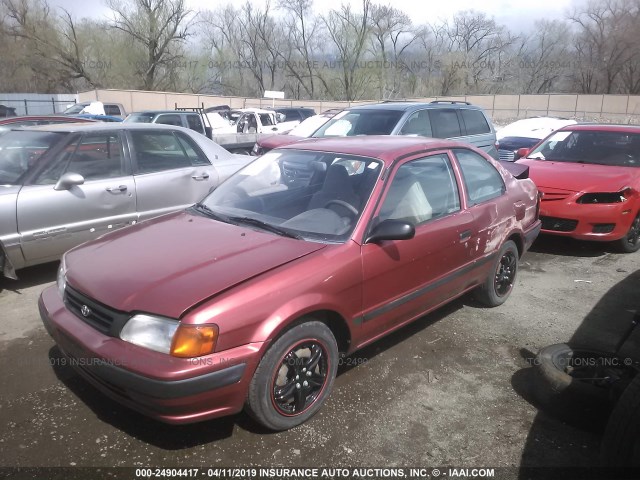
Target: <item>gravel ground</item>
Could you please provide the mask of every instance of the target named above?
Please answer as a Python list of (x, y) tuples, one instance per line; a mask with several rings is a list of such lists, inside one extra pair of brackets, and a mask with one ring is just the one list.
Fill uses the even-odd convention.
[(87, 385), (67, 367), (52, 366), (61, 355), (39, 321), (36, 301), (40, 291), (55, 280), (56, 264), (23, 270), (20, 281), (0, 283), (0, 467), (35, 466), (335, 466), (546, 466), (592, 466), (596, 465), (600, 434), (577, 429), (539, 411), (530, 395), (532, 354), (545, 345), (576, 339), (613, 344), (630, 319), (629, 309), (635, 308), (640, 277), (640, 254), (625, 255), (611, 253), (599, 245), (542, 237), (522, 259), (516, 288), (508, 302), (497, 309), (479, 308), (470, 296), (464, 297), (355, 354), (349, 361), (357, 365), (343, 366), (327, 404), (311, 421), (291, 431), (273, 434), (260, 429), (243, 414), (190, 426), (172, 427), (152, 421), (112, 402)]

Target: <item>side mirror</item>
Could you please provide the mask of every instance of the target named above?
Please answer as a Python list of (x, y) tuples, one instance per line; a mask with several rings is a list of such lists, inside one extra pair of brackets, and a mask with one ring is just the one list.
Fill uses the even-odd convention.
[(515, 160), (520, 159), (518, 158), (523, 158), (527, 157), (530, 152), (530, 149), (528, 148), (521, 148), (516, 151)]
[(72, 186), (77, 185), (81, 185), (86, 181), (82, 175), (75, 173), (69, 172), (62, 175), (54, 187), (54, 190), (69, 190)]
[(407, 240), (413, 238), (415, 235), (415, 228), (410, 222), (389, 219), (383, 221), (374, 227), (369, 236), (364, 243), (375, 243), (386, 240)]

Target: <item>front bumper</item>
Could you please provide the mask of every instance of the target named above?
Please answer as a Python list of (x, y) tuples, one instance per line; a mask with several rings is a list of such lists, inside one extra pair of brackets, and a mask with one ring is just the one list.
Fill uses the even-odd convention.
[(257, 365), (262, 343), (249, 344), (198, 358), (181, 359), (142, 348), (119, 339), (102, 334), (81, 320), (66, 308), (55, 286), (45, 289), (39, 300), (39, 311), (45, 327), (67, 359), (67, 363), (85, 379), (106, 395), (132, 409), (163, 422), (177, 424), (190, 423), (238, 413), (244, 406), (249, 383)]
[(569, 237), (581, 240), (602, 241), (613, 241), (618, 240), (626, 236), (636, 215), (636, 208), (630, 201), (616, 204), (579, 204), (574, 202), (554, 201), (542, 201), (540, 209), (540, 216), (543, 220), (542, 233)]

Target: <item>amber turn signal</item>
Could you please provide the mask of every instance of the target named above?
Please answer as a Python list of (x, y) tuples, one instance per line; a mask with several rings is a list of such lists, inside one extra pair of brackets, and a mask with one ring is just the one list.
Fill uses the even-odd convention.
[(218, 336), (218, 327), (215, 325), (206, 325), (202, 326), (181, 324), (177, 329), (173, 337), (171, 348), (171, 355), (178, 357), (188, 358), (201, 356), (213, 353)]

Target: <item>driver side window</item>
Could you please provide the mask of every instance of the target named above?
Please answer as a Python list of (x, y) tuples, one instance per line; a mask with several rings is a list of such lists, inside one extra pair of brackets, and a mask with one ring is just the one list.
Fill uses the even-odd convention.
[(67, 145), (54, 161), (40, 174), (34, 183), (40, 185), (54, 184), (63, 173), (76, 173), (82, 175), (86, 181), (98, 180), (119, 177), (127, 174), (124, 164), (124, 155), (120, 135), (116, 133), (100, 133), (84, 135), (81, 140), (76, 140)]
[(390, 219), (406, 221), (416, 226), (433, 219), (439, 218), (460, 210), (459, 189), (448, 156), (444, 154), (439, 154), (405, 163), (398, 168), (388, 189), (379, 214), (379, 221)]

